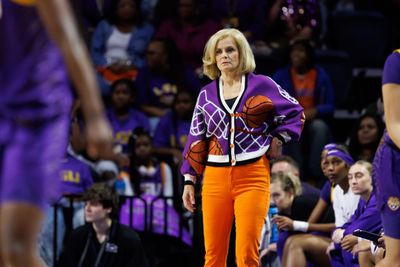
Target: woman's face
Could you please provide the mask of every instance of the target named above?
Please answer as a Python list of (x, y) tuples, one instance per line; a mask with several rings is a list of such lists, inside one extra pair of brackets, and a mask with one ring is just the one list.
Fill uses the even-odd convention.
[(135, 154), (138, 158), (143, 159), (149, 158), (151, 156), (152, 152), (152, 143), (149, 137), (145, 135), (141, 135), (136, 138), (135, 145)]
[(299, 45), (295, 45), (292, 49), (290, 53), (290, 58), (293, 66), (296, 67), (300, 67), (306, 64), (308, 60), (307, 55), (306, 49), (303, 46)]
[(293, 193), (291, 192), (287, 192), (283, 190), (282, 185), (280, 181), (276, 181), (272, 183), (271, 182), (270, 189), (272, 202), (273, 201), (277, 207), (279, 211), (283, 211), (288, 209), (291, 207), (293, 199)]
[(360, 164), (356, 164), (352, 166), (351, 167), (348, 174), (348, 176), (349, 184), (351, 189), (354, 194), (359, 195), (367, 192), (371, 192), (372, 190), (372, 180), (371, 175), (365, 166), (364, 166)]
[(122, 20), (130, 20), (137, 15), (138, 10), (136, 5), (135, 1), (131, 0), (120, 0), (117, 7), (117, 17)]
[(327, 177), (331, 183), (335, 184), (339, 184), (343, 179), (347, 177), (348, 171), (348, 167), (346, 163), (340, 158), (336, 156), (327, 156), (326, 159), (326, 169)]
[(131, 105), (133, 98), (127, 85), (123, 83), (119, 83), (115, 88), (111, 96), (113, 106), (118, 109), (129, 107)]
[(159, 66), (163, 66), (167, 64), (167, 54), (164, 48), (164, 44), (162, 42), (158, 41), (151, 41), (148, 46), (147, 48), (146, 55), (148, 66), (149, 68), (153, 70), (158, 68)]
[(361, 122), (359, 126), (357, 134), (358, 134), (358, 139), (360, 144), (363, 145), (367, 145), (372, 143), (378, 139), (379, 138), (378, 133), (378, 126), (373, 118), (369, 117), (365, 117)]
[(223, 73), (224, 72), (232, 72), (236, 71), (239, 65), (239, 51), (237, 46), (233, 39), (234, 38), (228, 37), (218, 41), (215, 52), (216, 54), (216, 61), (218, 69)]

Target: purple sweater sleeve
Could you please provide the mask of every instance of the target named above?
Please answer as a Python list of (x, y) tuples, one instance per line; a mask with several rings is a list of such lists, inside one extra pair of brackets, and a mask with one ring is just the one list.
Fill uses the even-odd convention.
[(192, 147), (202, 141), (206, 141), (206, 123), (204, 119), (203, 111), (199, 104), (200, 100), (201, 94), (200, 94), (197, 100), (193, 114), (189, 133), (187, 139), (185, 147), (183, 153), (184, 160), (180, 169), (182, 174), (188, 174), (192, 176), (199, 176), (199, 173), (195, 171), (195, 169), (189, 163), (186, 156)]
[(366, 231), (378, 233), (382, 227), (379, 210), (376, 207), (376, 200), (375, 195), (371, 195), (370, 200), (366, 203), (364, 200), (360, 199), (357, 209), (351, 218), (348, 222), (344, 224), (342, 228), (345, 229), (344, 235), (352, 234), (354, 230), (359, 229), (366, 230)]
[(290, 96), (288, 92), (283, 89), (271, 79), (269, 78), (275, 85), (276, 90), (273, 90), (271, 96), (273, 100), (275, 108), (275, 112), (274, 123), (276, 127), (271, 131), (271, 135), (276, 137), (287, 143), (292, 140), (299, 140), (304, 124), (305, 120), (305, 116), (303, 110), (303, 108), (294, 97)]

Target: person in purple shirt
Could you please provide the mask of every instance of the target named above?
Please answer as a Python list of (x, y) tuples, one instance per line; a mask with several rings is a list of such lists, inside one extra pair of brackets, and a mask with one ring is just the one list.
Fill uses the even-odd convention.
[(172, 40), (178, 48), (183, 59), (184, 65), (194, 70), (198, 73), (201, 73), (201, 60), (204, 46), (210, 36), (221, 28), (216, 21), (206, 17), (205, 10), (200, 7), (200, 0), (176, 0), (174, 5), (174, 14), (169, 18), (162, 21), (155, 35), (158, 38), (166, 38)]
[[(58, 176), (61, 182), (61, 191), (57, 202), (55, 203), (57, 208), (51, 206), (46, 212), (42, 229), (39, 240), (40, 255), (44, 261), (49, 266), (53, 266), (55, 262), (54, 261), (60, 254), (64, 237), (68, 237), (71, 230), (84, 224), (84, 218), (83, 213), (84, 203), (79, 201), (73, 201), (73, 210), (71, 211), (70, 206), (71, 204), (69, 199), (64, 197), (66, 195), (81, 195), (94, 183), (90, 167), (85, 163), (69, 153), (67, 153), (60, 165), (60, 170)], [(57, 230), (57, 255), (54, 255), (53, 247), (55, 234), (55, 230)], [(54, 228), (55, 223), (54, 216), (55, 208), (57, 213), (57, 229)], [(70, 220), (73, 224), (69, 224)]]
[(354, 230), (360, 229), (378, 234), (382, 227), (381, 218), (380, 220), (379, 212), (376, 208), (376, 197), (373, 191), (372, 178), (372, 165), (368, 161), (360, 160), (350, 167), (348, 177), (350, 187), (354, 194), (359, 195), (361, 197), (356, 210), (348, 222), (334, 231), (332, 235), (332, 239), (333, 241), (328, 249), (332, 266), (336, 267), (345, 266), (358, 266), (358, 258), (351, 253), (354, 247), (358, 242), (358, 237), (353, 235)]
[(147, 116), (140, 111), (133, 108), (132, 107), (135, 101), (135, 92), (136, 90), (134, 82), (128, 79), (122, 79), (116, 81), (111, 88), (111, 106), (107, 111), (107, 118), (108, 118), (112, 128), (114, 140), (114, 144), (117, 156), (117, 161), (120, 167), (128, 166), (129, 162), (127, 160), (128, 146), (128, 142), (133, 130), (138, 127), (142, 127), (150, 131), (150, 125)]
[(166, 39), (153, 39), (149, 44), (146, 52), (147, 62), (147, 66), (140, 69), (136, 81), (138, 92), (138, 98), (141, 108), (148, 116), (159, 118), (166, 114), (167, 111), (172, 108), (177, 92), (181, 88), (197, 93), (201, 86), (199, 79), (194, 74), (192, 70), (184, 67), (179, 53), (174, 43)]
[(399, 182), (400, 170), (400, 154), (399, 150), (400, 146), (400, 105), (398, 104), (400, 99), (400, 48), (387, 57), (384, 67), (382, 81), (382, 88), (385, 116), (387, 129), (385, 131), (383, 141), (377, 151), (373, 163), (374, 167), (373, 176), (377, 191), (377, 206), (381, 212), (382, 222), (384, 230), (386, 249), (386, 256), (379, 264), (379, 266), (399, 266), (400, 258), (400, 208), (400, 186)]
[(61, 186), (61, 190), (62, 194), (69, 194), (76, 195), (83, 194), (86, 189), (90, 187), (93, 183), (93, 179), (90, 168), (89, 166), (68, 153), (66, 157), (62, 160), (61, 167), (60, 178), (62, 182)]
[(68, 125), (70, 121), (70, 109), (72, 98), (64, 62), (68, 68), (82, 102), (83, 112), (88, 127), (86, 133), (88, 144), (88, 153), (94, 158), (111, 153), (111, 132), (104, 117), (102, 104), (96, 88), (96, 78), (83, 42), (79, 36), (76, 24), (67, 1), (0, 0), (0, 93), (0, 227), (0, 266), (24, 267), (28, 266), (33, 267), (43, 266), (37, 252), (37, 238), (43, 218), (44, 210), (47, 201), (56, 195), (59, 181), (55, 179), (59, 161), (65, 153), (68, 139)]
[(153, 140), (156, 154), (165, 157), (171, 157), (173, 163), (178, 164), (182, 161), (182, 152), (186, 143), (188, 132), (189, 134), (191, 119), (195, 104), (195, 97), (190, 91), (179, 91), (175, 99), (175, 102), (173, 106), (173, 110), (169, 112), (161, 118), (156, 129)]

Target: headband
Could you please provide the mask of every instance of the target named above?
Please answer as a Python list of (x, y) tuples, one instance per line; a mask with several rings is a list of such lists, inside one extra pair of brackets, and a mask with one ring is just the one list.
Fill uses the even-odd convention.
[(348, 154), (342, 151), (337, 149), (332, 149), (334, 150), (329, 150), (326, 156), (334, 156), (338, 157), (344, 161), (350, 166), (354, 164), (354, 161), (352, 157)]

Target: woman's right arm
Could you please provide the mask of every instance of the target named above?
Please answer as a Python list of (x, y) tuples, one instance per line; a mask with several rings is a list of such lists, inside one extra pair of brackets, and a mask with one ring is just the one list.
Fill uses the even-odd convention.
[(182, 198), (185, 208), (191, 212), (194, 212), (195, 208), (195, 195), (194, 184), (196, 181), (196, 177), (201, 176), (202, 172), (203, 172), (208, 152), (208, 146), (206, 140), (206, 124), (203, 113), (203, 110), (200, 104), (202, 94), (200, 93), (196, 103), (186, 144), (182, 155), (183, 157), (183, 162), (180, 170), (185, 179), (185, 183)]
[(311, 214), (308, 219), (308, 223), (312, 224), (318, 222), (328, 207), (328, 203), (327, 203), (321, 198), (319, 198), (319, 199)]

